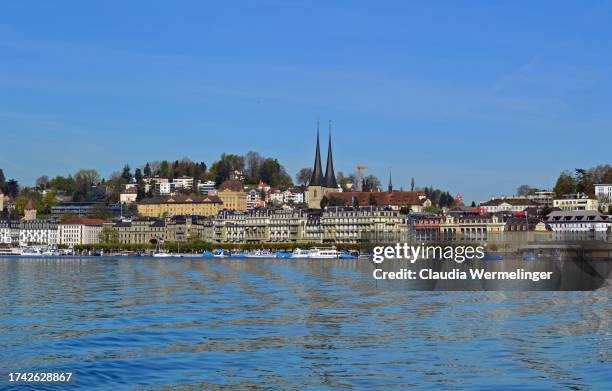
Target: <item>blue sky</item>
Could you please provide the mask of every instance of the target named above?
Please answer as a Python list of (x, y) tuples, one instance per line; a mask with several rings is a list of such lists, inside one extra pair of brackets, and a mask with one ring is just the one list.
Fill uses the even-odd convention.
[(520, 184), (551, 187), (561, 170), (612, 162), (612, 2), (513, 1), (361, 2), (268, 1), (254, 2), (135, 2), (0, 1), (0, 166), (7, 176), (31, 185), (37, 176), (73, 173), (80, 168), (96, 168), (104, 177), (128, 163), (137, 167), (148, 160), (189, 158), (210, 163), (223, 152), (244, 153), (251, 149), (279, 159), (291, 174), (313, 162), (316, 120), (333, 120), (336, 170), (351, 173), (357, 164), (365, 165), (386, 184), (391, 167), (394, 185), (408, 187), (413, 175), (418, 186), (434, 186), (463, 194), (466, 201), (513, 193)]

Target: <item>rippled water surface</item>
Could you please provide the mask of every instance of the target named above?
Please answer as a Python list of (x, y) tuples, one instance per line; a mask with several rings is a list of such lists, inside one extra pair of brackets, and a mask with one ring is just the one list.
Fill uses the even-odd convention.
[[(592, 292), (425, 292), (388, 289), (372, 280), (369, 266), (356, 261), (87, 259), (0, 259), (0, 372), (35, 370), (75, 371), (75, 381), (71, 385), (35, 387), (53, 389), (161, 389), (167, 386), (189, 389), (230, 388), (391, 388), (420, 387), (463, 388), (608, 389), (612, 388), (611, 295), (609, 287)], [(3, 378), (0, 388), (8, 386)]]

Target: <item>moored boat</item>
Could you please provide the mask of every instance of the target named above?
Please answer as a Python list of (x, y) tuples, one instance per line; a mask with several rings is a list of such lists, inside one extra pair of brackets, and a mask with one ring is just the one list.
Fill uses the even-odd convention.
[(245, 253), (245, 258), (274, 258), (276, 257), (276, 253), (270, 251), (264, 250), (255, 250), (257, 251), (249, 252)]
[(337, 251), (335, 247), (330, 247), (332, 248), (312, 248), (309, 253), (308, 258), (315, 259), (337, 259), (340, 255), (341, 253)]
[(291, 254), (291, 258), (308, 258), (310, 253), (310, 250), (306, 250), (298, 248), (296, 248)]

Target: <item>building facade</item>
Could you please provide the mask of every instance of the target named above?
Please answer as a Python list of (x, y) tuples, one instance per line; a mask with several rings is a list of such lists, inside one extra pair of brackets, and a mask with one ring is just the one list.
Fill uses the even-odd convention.
[(146, 198), (140, 201), (137, 206), (139, 215), (145, 217), (168, 217), (178, 215), (210, 216), (215, 215), (224, 208), (224, 202), (218, 196), (206, 195), (184, 195), (179, 194), (167, 197), (159, 196), (150, 198)]
[(504, 197), (500, 198), (493, 198), (487, 201), (481, 202), (479, 206), (485, 211), (489, 213), (508, 212), (521, 212), (528, 208), (538, 206), (535, 202), (527, 198), (513, 197)]
[(217, 195), (223, 203), (223, 208), (227, 210), (246, 211), (247, 209), (247, 192), (245, 192), (242, 183), (236, 179), (230, 179), (222, 183), (219, 187)]
[(563, 211), (598, 211), (599, 203), (597, 199), (591, 199), (584, 195), (573, 195), (566, 198), (556, 199), (553, 202), (553, 206), (562, 210)]
[(19, 222), (19, 245), (55, 245), (59, 244), (58, 227), (58, 223), (42, 220), (23, 220)]
[(73, 220), (59, 223), (58, 228), (58, 234), (59, 244), (71, 246), (78, 245), (82, 245), (95, 244), (100, 242), (100, 235), (102, 231), (105, 220), (97, 219), (80, 218)]

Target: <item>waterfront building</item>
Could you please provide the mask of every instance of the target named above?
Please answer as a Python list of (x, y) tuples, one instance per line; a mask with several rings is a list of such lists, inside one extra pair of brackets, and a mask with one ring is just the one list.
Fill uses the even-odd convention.
[(593, 210), (583, 210), (579, 211), (558, 211), (552, 212), (546, 217), (545, 222), (553, 232), (553, 238), (558, 239), (592, 239), (598, 237), (605, 237), (606, 233), (612, 230), (612, 216), (602, 214)]
[(164, 219), (158, 219), (147, 217), (130, 220), (132, 221), (120, 221), (103, 224), (116, 233), (115, 239), (122, 244), (138, 244), (157, 243), (160, 241), (166, 240), (168, 236)]
[(137, 187), (129, 187), (131, 188), (126, 188), (126, 190), (120, 194), (120, 203), (124, 204), (128, 204), (136, 202), (137, 198), (138, 191)]
[(219, 187), (217, 195), (223, 203), (223, 208), (228, 210), (245, 211), (247, 210), (247, 195), (241, 182), (236, 179), (231, 179), (223, 182)]
[(319, 220), (321, 231), (320, 243), (390, 243), (406, 241), (409, 232), (408, 217), (397, 210), (378, 206), (362, 206), (360, 207), (327, 207), (322, 213)]
[(59, 223), (58, 228), (58, 232), (59, 244), (68, 245), (68, 246), (94, 244), (99, 243), (102, 230), (105, 220), (99, 219), (80, 218)]
[(536, 230), (536, 226), (541, 222), (539, 218), (535, 217), (510, 217), (505, 220), (504, 232), (528, 231), (532, 231)]
[(452, 240), (458, 239), (463, 240), (471, 240), (482, 241), (487, 240), (492, 236), (500, 236), (504, 230), (505, 224), (497, 215), (489, 216), (456, 216), (448, 214), (440, 222), (440, 228), (441, 238)]
[(402, 210), (405, 212), (409, 211), (415, 213), (422, 213), (425, 208), (431, 206), (431, 201), (427, 199), (425, 193), (420, 191), (414, 191), (410, 192), (406, 191), (376, 192), (352, 192), (332, 192), (328, 193), (329, 200), (333, 198), (342, 200), (346, 206), (376, 206), (387, 207), (397, 211)]
[(599, 203), (597, 199), (592, 199), (587, 196), (583, 194), (574, 194), (558, 199), (554, 199), (553, 206), (562, 210), (563, 211), (598, 211)]
[(306, 210), (297, 210), (277, 208), (262, 208), (245, 211), (224, 211), (214, 218), (213, 226), (214, 232), (213, 237), (215, 242), (222, 243), (250, 243), (299, 242), (303, 237), (304, 226), (306, 219)]
[(160, 217), (180, 215), (186, 215), (209, 216), (216, 215), (226, 205), (218, 196), (208, 195), (186, 195), (178, 194), (171, 196), (159, 196), (150, 198), (146, 198), (140, 201), (137, 206), (139, 215), (146, 217)]
[(19, 242), (19, 221), (6, 219), (7, 220), (0, 220), (0, 244), (9, 246), (12, 245), (17, 245)]
[(528, 208), (533, 207), (538, 205), (535, 202), (527, 198), (519, 197), (502, 197), (498, 198), (493, 198), (487, 201), (479, 203), (480, 208), (489, 213), (506, 212), (521, 212)]
[(19, 222), (18, 230), (19, 229), (19, 244), (36, 245), (58, 245), (58, 224), (54, 222), (42, 220), (23, 220)]
[(433, 215), (414, 215), (410, 218), (415, 241), (436, 241), (440, 240), (441, 232), (440, 226), (443, 219), (443, 216)]

